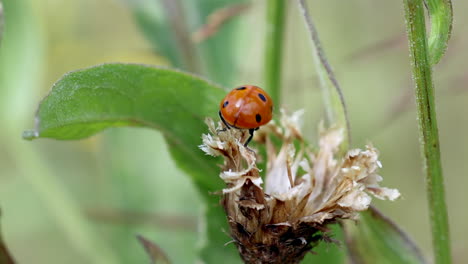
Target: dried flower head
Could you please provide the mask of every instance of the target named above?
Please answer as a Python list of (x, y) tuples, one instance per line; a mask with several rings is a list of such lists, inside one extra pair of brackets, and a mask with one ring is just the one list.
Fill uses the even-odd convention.
[[(394, 200), (400, 196), (399, 190), (380, 187), (379, 183), (383, 179), (377, 172), (381, 165), (378, 159), (378, 152), (373, 146), (366, 146), (365, 150), (357, 149), (350, 150), (341, 158), (337, 157), (340, 145), (343, 140), (343, 129), (321, 129), (318, 147), (315, 151), (303, 141), (299, 123), (303, 112), (299, 111), (289, 116), (283, 113), (279, 125), (272, 122), (257, 132), (256, 139), (265, 145), (267, 154), (267, 166), (264, 186), (257, 164), (257, 155), (253, 150), (244, 147), (243, 143), (249, 135), (247, 130), (230, 129), (223, 131), (221, 121), (216, 128), (213, 120), (207, 119), (210, 134), (203, 135), (203, 143), (200, 147), (206, 153), (213, 156), (223, 156), (225, 161), (219, 177), (228, 185), (223, 191), (222, 201), (229, 223), (232, 237), (245, 263), (297, 263), (322, 239), (327, 230), (327, 225), (341, 219), (355, 219), (360, 211), (366, 210), (370, 205), (372, 196), (382, 199)], [(278, 137), (283, 144), (277, 152), (270, 135)]]

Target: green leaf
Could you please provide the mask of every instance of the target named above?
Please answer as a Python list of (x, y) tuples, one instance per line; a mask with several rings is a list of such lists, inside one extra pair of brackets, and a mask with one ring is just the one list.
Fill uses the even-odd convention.
[(350, 256), (354, 263), (371, 264), (375, 263), (384, 264), (416, 264), (427, 263), (415, 243), (400, 229), (389, 219), (372, 207), (367, 211), (362, 213), (358, 223), (349, 222), (345, 223), (345, 231), (346, 241)]
[(429, 58), (431, 65), (437, 64), (443, 56), (447, 48), (448, 42), (451, 36), (453, 19), (453, 12), (451, 0), (426, 0), (426, 6), (430, 19), (430, 29), (428, 40)]
[(37, 112), (35, 130), (25, 132), (25, 137), (30, 139), (39, 138), (51, 138), (63, 140), (69, 140), (86, 138), (109, 127), (131, 126), (152, 128), (162, 131), (172, 149), (176, 149), (178, 164), (193, 176), (194, 180), (200, 189), (206, 191), (215, 191), (221, 188), (221, 181), (213, 180), (212, 175), (217, 175), (219, 171), (212, 158), (205, 157), (198, 147), (201, 141), (201, 134), (207, 130), (204, 120), (206, 116), (216, 117), (218, 110), (218, 99), (222, 97), (224, 93), (222, 89), (195, 76), (172, 70), (132, 64), (108, 64), (69, 73), (56, 83), (50, 93), (41, 103)]
[[(224, 92), (221, 88), (198, 77), (174, 70), (134, 64), (105, 64), (67, 74), (54, 85), (50, 93), (41, 103), (37, 112), (35, 129), (24, 133), (26, 139), (51, 138), (65, 140), (81, 139), (90, 136), (107, 128), (125, 126), (145, 127), (159, 130), (163, 133), (176, 164), (190, 176), (206, 201), (207, 211), (207, 243), (210, 252), (226, 252), (235, 255), (235, 250), (223, 246), (230, 238), (222, 232), (228, 230), (226, 220), (219, 203), (219, 197), (208, 193), (222, 189), (224, 183), (218, 178), (219, 170), (216, 164), (217, 160), (204, 155), (198, 147), (201, 142), (201, 134), (208, 132), (203, 120), (207, 117), (217, 117), (219, 99), (223, 97)], [(164, 177), (164, 172), (155, 172), (155, 176)]]
[[(3, 241), (1, 230), (0, 228), (0, 264), (14, 264), (15, 262), (10, 254), (8, 249)], [(1, 216), (1, 210), (0, 212), (0, 218)]]

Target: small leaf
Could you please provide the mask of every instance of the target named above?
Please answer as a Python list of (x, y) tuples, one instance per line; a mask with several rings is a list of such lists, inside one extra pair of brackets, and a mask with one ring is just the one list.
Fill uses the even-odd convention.
[(151, 263), (152, 264), (156, 264), (160, 263), (165, 264), (169, 264), (171, 263), (165, 252), (157, 245), (156, 244), (140, 235), (137, 235), (137, 238), (144, 248), (146, 252), (149, 256)]
[(430, 19), (430, 30), (428, 38), (429, 57), (431, 65), (437, 64), (443, 56), (447, 48), (448, 42), (451, 36), (453, 19), (453, 10), (451, 0), (426, 0), (426, 6)]
[(348, 250), (353, 263), (369, 264), (373, 263), (392, 264), (422, 264), (427, 263), (416, 245), (396, 224), (372, 207), (367, 211), (362, 213), (358, 223), (349, 222), (345, 223), (345, 233)]
[[(3, 241), (2, 235), (0, 229), (0, 264), (14, 264), (15, 262), (12, 257)], [(0, 218), (1, 216), (1, 210), (0, 212)]]

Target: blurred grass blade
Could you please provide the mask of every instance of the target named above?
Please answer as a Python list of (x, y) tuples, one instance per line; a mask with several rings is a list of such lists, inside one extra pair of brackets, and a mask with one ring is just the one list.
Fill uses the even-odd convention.
[(249, 2), (245, 0), (197, 0), (178, 2), (170, 0), (142, 0), (138, 1), (126, 0), (141, 30), (157, 52), (161, 55), (167, 57), (173, 66), (182, 69), (204, 74), (217, 82), (229, 87), (235, 84), (236, 77), (232, 69), (236, 70), (238, 49), (246, 46), (239, 47), (239, 39), (249, 30), (240, 27), (238, 19), (233, 15), (223, 21), (208, 38), (195, 39), (193, 34), (201, 31), (210, 20), (210, 16), (217, 14), (222, 10), (231, 7), (238, 9)]
[(128, 0), (124, 0), (127, 4), (132, 12), (137, 24), (145, 37), (151, 44), (154, 50), (154, 51), (167, 58), (170, 63), (175, 67), (183, 69), (189, 69), (187, 58), (184, 58), (179, 46), (176, 36), (170, 25), (168, 14), (164, 12), (160, 1), (156, 0), (142, 0), (138, 1)]
[(208, 39), (213, 36), (215, 36), (218, 31), (222, 29), (222, 27), (232, 19), (241, 14), (250, 7), (248, 6), (250, 5), (241, 3), (242, 4), (233, 4), (216, 10), (208, 16), (205, 23), (197, 30), (192, 34), (192, 40), (196, 43), (200, 43)]
[[(40, 207), (42, 213), (38, 219), (46, 216), (52, 229), (60, 234), (68, 245), (88, 263), (118, 263), (111, 251), (103, 240), (80, 214), (78, 203), (73, 199), (68, 188), (64, 187), (61, 180), (57, 175), (57, 171), (50, 168), (43, 154), (39, 154), (36, 147), (19, 140), (18, 133), (25, 125), (26, 121), (30, 122), (30, 116), (32, 105), (37, 102), (35, 88), (44, 81), (44, 38), (43, 25), (33, 0), (3, 0), (5, 20), (5, 28), (3, 41), (0, 47), (0, 118), (2, 122), (2, 127), (0, 147), (9, 157), (10, 162), (15, 168), (15, 174), (9, 175), (20, 178), (25, 184), (22, 188), (21, 196), (23, 192), (30, 192), (38, 199), (33, 205)], [(16, 201), (7, 201), (13, 205)], [(20, 211), (25, 209), (19, 207)], [(8, 175), (8, 171), (4, 172)]]
[[(47, 97), (41, 103), (36, 114), (36, 129), (23, 133), (26, 139), (49, 138), (68, 140), (86, 138), (109, 127), (131, 126), (152, 128), (161, 131), (165, 137), (172, 155), (177, 165), (189, 175), (207, 202), (208, 210), (211, 214), (208, 218), (206, 241), (212, 252), (219, 251), (225, 253), (226, 259), (235, 255), (235, 249), (222, 246), (230, 239), (221, 232), (228, 229), (221, 207), (217, 206), (220, 198), (208, 193), (222, 189), (223, 184), (217, 177), (219, 169), (213, 159), (203, 155), (198, 146), (201, 142), (201, 135), (208, 130), (204, 122), (205, 117), (217, 118), (219, 99), (223, 97), (224, 91), (215, 85), (192, 75), (172, 70), (133, 64), (107, 64), (69, 73), (56, 83)], [(159, 177), (164, 177), (164, 173), (158, 173)], [(177, 186), (171, 186), (176, 190)]]
[[(236, 74), (238, 65), (240, 61), (245, 61), (238, 55), (243, 54), (251, 47), (248, 36), (252, 34), (246, 24), (241, 24), (242, 20), (237, 16), (232, 16), (221, 25), (213, 35), (201, 42), (199, 42), (197, 46), (200, 52), (204, 69), (204, 73), (216, 82), (228, 87), (239, 85)], [(224, 10), (233, 8), (250, 3), (246, 0), (193, 0), (184, 2), (187, 16), (187, 22), (189, 23), (191, 32), (196, 32), (210, 22), (210, 18)]]
[[(0, 227), (0, 264), (14, 264), (15, 262), (10, 254), (8, 249), (3, 241), (3, 239), (1, 229), (1, 225)], [(1, 217), (1, 209), (0, 211), (0, 219)]]
[(266, 28), (267, 27), (265, 34), (265, 63), (264, 67), (265, 75), (265, 88), (269, 91), (274, 103), (279, 106), (281, 105), (280, 96), (282, 69), (282, 55), (285, 21), (287, 5), (287, 1), (281, 0), (271, 0), (267, 2)]
[(169, 264), (171, 263), (165, 252), (158, 246), (156, 244), (140, 235), (136, 235), (138, 240), (144, 248), (148, 255), (152, 264)]
[(160, 0), (164, 8), (168, 22), (176, 40), (177, 47), (179, 51), (184, 59), (185, 67), (184, 68), (191, 72), (196, 73), (200, 71), (200, 66), (198, 60), (197, 54), (193, 43), (191, 40), (191, 35), (187, 26), (186, 18), (182, 7), (179, 0)]
[(443, 56), (446, 51), (448, 44), (448, 42), (451, 36), (453, 19), (453, 12), (451, 0), (425, 0), (426, 8), (427, 8), (430, 20), (430, 30), (428, 39), (429, 57), (431, 65), (437, 64)]
[(325, 109), (327, 113), (327, 118), (330, 126), (336, 125), (343, 128), (346, 138), (341, 145), (341, 149), (343, 153), (351, 143), (351, 136), (350, 127), (346, 104), (344, 98), (343, 92), (328, 61), (321, 45), (317, 30), (313, 22), (305, 0), (297, 0), (298, 2), (299, 9), (304, 19), (308, 31), (310, 35), (316, 72), (318, 74), (320, 83), (324, 96)]
[(361, 213), (358, 223), (348, 221), (344, 223), (345, 229), (346, 242), (352, 263), (367, 264), (372, 264), (376, 263), (383, 264), (421, 264), (428, 263), (423, 257), (420, 251), (413, 241), (389, 219), (383, 215), (372, 206), (369, 210)]
[(3, 35), (4, 21), (4, 17), (3, 6), (2, 1), (0, 1), (0, 46), (1, 44)]

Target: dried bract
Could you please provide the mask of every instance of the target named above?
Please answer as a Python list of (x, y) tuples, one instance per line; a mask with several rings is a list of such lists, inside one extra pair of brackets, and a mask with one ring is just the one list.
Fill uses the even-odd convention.
[[(394, 200), (400, 196), (399, 190), (380, 187), (379, 183), (383, 179), (377, 173), (381, 165), (378, 159), (378, 150), (368, 145), (364, 150), (358, 149), (349, 150), (343, 157), (338, 157), (339, 146), (343, 140), (343, 129), (321, 129), (318, 147), (315, 151), (304, 143), (299, 124), (302, 112), (297, 112), (289, 116), (282, 114), (280, 126), (272, 122), (257, 132), (256, 139), (265, 145), (267, 154), (267, 168), (264, 187), (257, 164), (256, 153), (243, 145), (248, 136), (248, 130), (224, 129), (220, 121), (217, 128), (212, 120), (206, 120), (211, 134), (203, 135), (203, 143), (200, 147), (206, 153), (213, 156), (223, 156), (225, 161), (219, 177), (228, 185), (223, 191), (222, 201), (231, 229), (231, 234), (245, 263), (299, 263), (302, 259), (326, 234), (328, 224), (341, 219), (355, 219), (360, 211), (366, 210), (370, 205), (372, 197), (383, 199)], [(273, 135), (283, 142), (278, 152), (271, 139)], [(294, 146), (300, 146), (297, 150)]]

